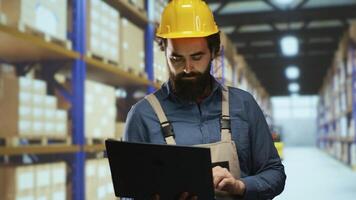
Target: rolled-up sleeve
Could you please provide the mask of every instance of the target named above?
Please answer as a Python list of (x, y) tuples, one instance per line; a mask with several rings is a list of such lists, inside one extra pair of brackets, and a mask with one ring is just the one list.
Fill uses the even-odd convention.
[(241, 179), (246, 185), (246, 191), (243, 199), (250, 200), (262, 199), (261, 200), (271, 199), (280, 194), (284, 188), (286, 177), (283, 165), (274, 145), (271, 134), (263, 113), (253, 97), (251, 97), (246, 106), (248, 109), (248, 116), (250, 123), (250, 129), (249, 133), (251, 138), (252, 163), (251, 176), (248, 176)]

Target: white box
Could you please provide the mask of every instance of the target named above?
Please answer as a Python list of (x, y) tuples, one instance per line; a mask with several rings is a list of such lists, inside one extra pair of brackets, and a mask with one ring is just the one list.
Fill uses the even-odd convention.
[(33, 117), (33, 111), (32, 107), (28, 106), (19, 106), (19, 121), (24, 120), (32, 121)]
[(65, 185), (61, 185), (63, 186), (56, 186), (52, 187), (51, 200), (66, 200), (66, 189)]
[(67, 126), (66, 122), (57, 122), (56, 125), (56, 136), (66, 136), (67, 134)]
[(19, 106), (27, 106), (32, 107), (33, 105), (33, 94), (29, 92), (19, 92)]
[(25, 77), (19, 77), (19, 88), (20, 90), (18, 91), (23, 92), (32, 93), (33, 91), (32, 92), (33, 87), (32, 89), (33, 80), (29, 78)]
[(55, 109), (44, 109), (44, 119), (45, 123), (53, 122), (53, 123), (57, 122), (57, 118), (56, 111)]
[(44, 127), (44, 134), (48, 136), (56, 136), (57, 134), (57, 127), (55, 122), (45, 122)]
[(67, 0), (30, 0), (12, 0), (10, 1), (6, 0), (2, 2), (2, 10), (6, 15), (8, 24), (12, 26), (17, 26), (18, 23), (21, 22), (30, 27), (43, 32), (54, 37), (64, 40), (66, 39), (67, 29)]
[(41, 121), (37, 121), (33, 122), (33, 136), (43, 136), (45, 131), (45, 126), (43, 122)]
[(45, 118), (45, 110), (41, 108), (36, 107), (32, 109), (32, 118), (34, 122), (43, 122)]
[(45, 82), (41, 80), (33, 80), (32, 82), (32, 86), (33, 88), (32, 89), (33, 93), (38, 95), (45, 96), (46, 94), (47, 87), (46, 82)]
[(21, 136), (28, 136), (33, 135), (33, 124), (32, 120), (22, 120), (18, 121), (18, 132), (19, 130), (18, 134)]
[(35, 181), (36, 185), (35, 185), (37, 189), (42, 188), (47, 188), (51, 186), (51, 165), (49, 164), (44, 164), (40, 165), (36, 165), (35, 168), (35, 177), (36, 177)]
[(61, 122), (59, 123), (63, 122), (66, 122), (67, 120), (67, 112), (64, 110), (57, 110), (56, 113), (56, 122)]
[(43, 95), (35, 94), (32, 96), (33, 98), (32, 102), (34, 107), (39, 108), (44, 108), (45, 100), (45, 96)]
[(60, 185), (58, 186), (65, 185), (66, 183), (66, 164), (63, 162), (59, 162), (61, 163), (56, 163), (51, 165), (51, 175), (52, 179), (50, 180), (52, 181), (51, 185), (54, 186)]
[(57, 99), (53, 96), (45, 96), (44, 99), (44, 107), (47, 109), (51, 109), (55, 110), (57, 107)]

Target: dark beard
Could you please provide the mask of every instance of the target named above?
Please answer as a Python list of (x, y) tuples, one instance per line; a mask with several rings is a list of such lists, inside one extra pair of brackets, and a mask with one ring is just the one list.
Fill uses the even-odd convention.
[[(197, 98), (204, 96), (209, 88), (211, 87), (211, 81), (210, 68), (211, 67), (207, 67), (206, 71), (202, 73), (198, 72), (192, 72), (188, 74), (187, 74), (183, 72), (179, 74), (175, 75), (174, 74), (170, 72), (170, 76), (169, 77), (173, 92), (179, 99), (185, 102), (195, 102), (199, 99)], [(183, 79), (187, 77), (196, 77), (193, 79)], [(210, 66), (210, 62), (209, 65)]]

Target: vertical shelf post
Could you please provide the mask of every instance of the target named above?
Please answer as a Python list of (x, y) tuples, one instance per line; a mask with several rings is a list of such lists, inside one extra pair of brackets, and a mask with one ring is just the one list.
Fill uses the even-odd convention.
[[(72, 69), (72, 107), (71, 111), (72, 117), (72, 140), (75, 145), (85, 145), (84, 136), (84, 87), (86, 72), (86, 65), (83, 59), (79, 58), (74, 61), (74, 65)], [(74, 46), (74, 50), (80, 53), (81, 57), (85, 54), (86, 46), (86, 1), (82, 0), (78, 1), (72, 1), (73, 11), (73, 26), (72, 41)], [(84, 175), (85, 163), (85, 153), (81, 150), (73, 155), (73, 160), (71, 164), (72, 176), (71, 174), (72, 184), (72, 200), (85, 200), (85, 179)]]
[[(153, 84), (154, 80), (154, 57), (153, 53), (154, 45), (155, 34), (154, 15), (154, 1), (146, 1), (146, 5), (148, 18), (148, 22), (146, 26), (145, 33), (145, 70), (148, 76), (148, 78)], [(155, 88), (151, 85), (149, 85), (147, 89), (147, 93), (151, 93), (155, 91)]]
[[(350, 42), (348, 50), (349, 50), (349, 54), (351, 54), (351, 58), (352, 72), (352, 92), (352, 115), (355, 125), (356, 123), (356, 63), (355, 58), (356, 60), (355, 53), (355, 48), (356, 44), (351, 42)], [(356, 137), (354, 137), (354, 143), (356, 143)], [(355, 131), (356, 133), (356, 130)]]

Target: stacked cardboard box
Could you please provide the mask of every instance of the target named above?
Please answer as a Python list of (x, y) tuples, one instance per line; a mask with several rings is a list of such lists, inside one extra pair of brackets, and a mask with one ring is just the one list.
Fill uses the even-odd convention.
[(143, 0), (130, 0), (131, 3), (137, 8), (141, 11), (145, 10), (145, 1)]
[(87, 80), (85, 83), (85, 138), (99, 138), (97, 139), (105, 138), (112, 138), (115, 136), (115, 132), (116, 108), (116, 103), (115, 88), (110, 86), (92, 81)]
[(27, 199), (41, 199), (64, 200), (66, 199), (66, 166), (64, 162), (58, 162), (60, 163), (44, 164), (36, 165), (14, 166), (0, 166), (0, 185), (3, 187), (0, 187), (0, 199), (4, 200)]
[(89, 55), (95, 56), (99, 56), (100, 58), (107, 59), (111, 61), (119, 62), (119, 32), (119, 12), (115, 9), (111, 7), (102, 0), (89, 0), (87, 6), (87, 50)]
[(67, 28), (67, 0), (58, 0), (54, 1), (42, 0), (0, 0), (1, 7), (1, 11), (6, 15), (6, 20), (9, 25), (18, 27), (17, 26), (21, 24), (27, 26), (45, 33), (62, 40), (66, 40)]
[(351, 152), (350, 150), (351, 154), (351, 167), (354, 169), (352, 170), (356, 170), (356, 144), (354, 143), (352, 144), (351, 145)]
[(64, 138), (67, 134), (67, 114), (65, 111), (57, 109), (57, 101), (55, 97), (46, 95), (46, 84), (44, 81), (23, 77), (18, 78), (14, 75), (0, 74), (0, 81), (3, 83), (0, 89), (0, 109), (3, 113), (7, 113), (7, 115), (0, 115), (0, 135), (3, 137), (14, 137), (21, 136), (36, 137), (47, 136)]
[(121, 62), (123, 66), (124, 67), (134, 71), (136, 73), (140, 73), (144, 74), (145, 70), (144, 43), (144, 34), (143, 30), (138, 27), (134, 24), (125, 18), (122, 18), (121, 23), (121, 29), (120, 27), (121, 33), (121, 51), (120, 49), (121, 54), (120, 59), (121, 57)]
[(86, 161), (85, 167), (86, 191), (86, 199), (89, 200), (95, 200), (99, 199), (108, 200), (114, 199), (115, 196), (112, 181), (109, 165), (108, 160), (106, 159), (91, 159)]
[(160, 82), (164, 82), (168, 80), (168, 67), (166, 64), (166, 59), (164, 51), (161, 51), (160, 48), (157, 43), (154, 43), (154, 74), (155, 80), (159, 81)]

